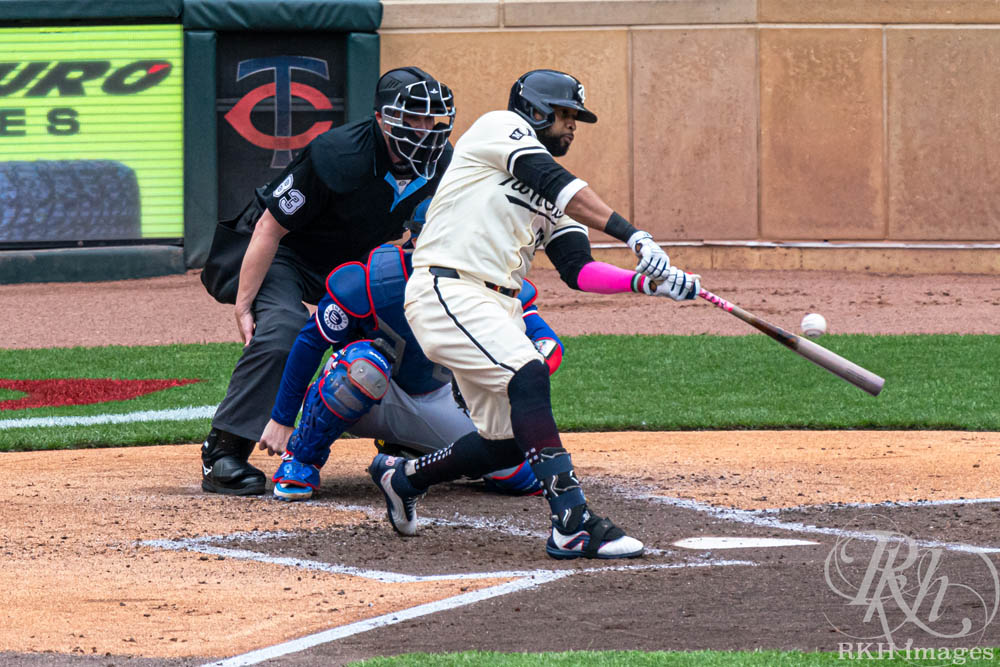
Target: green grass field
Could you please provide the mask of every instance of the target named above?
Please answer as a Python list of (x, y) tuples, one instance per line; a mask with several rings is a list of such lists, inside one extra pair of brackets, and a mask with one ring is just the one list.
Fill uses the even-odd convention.
[(770, 651), (738, 652), (699, 651), (683, 652), (639, 652), (635, 651), (613, 652), (581, 651), (540, 654), (505, 654), (489, 652), (469, 652), (447, 655), (412, 654), (393, 657), (372, 659), (351, 663), (360, 667), (502, 667), (531, 667), (543, 664), (547, 667), (570, 667), (581, 665), (592, 667), (826, 667), (835, 665), (876, 663), (890, 667), (914, 666), (938, 667), (942, 665), (952, 665), (993, 663), (993, 655), (1000, 655), (1000, 650), (987, 648), (978, 650), (973, 660), (968, 653), (919, 658), (913, 653), (908, 658), (904, 652), (890, 658), (887, 650), (880, 654), (874, 646), (866, 657), (853, 660), (842, 658), (836, 653), (811, 653)]
[[(565, 339), (565, 362), (552, 379), (554, 413), (563, 431), (743, 429), (907, 429), (1000, 430), (1000, 411), (995, 409), (995, 377), (989, 370), (991, 361), (1000, 358), (1000, 336), (826, 336), (820, 340), (826, 347), (887, 378), (883, 394), (874, 398), (763, 336), (584, 336)], [(194, 442), (203, 438), (209, 424), (209, 417), (178, 421), (147, 421), (123, 424), (10, 428), (2, 423), (6, 420), (55, 416), (85, 416), (216, 405), (223, 397), (231, 370), (241, 350), (238, 343), (152, 347), (110, 347), (31, 350), (0, 350), (0, 379), (82, 378), (197, 378), (199, 383), (165, 390), (131, 400), (101, 404), (0, 411), (0, 451)], [(0, 400), (16, 399), (20, 394), (7, 390)]]

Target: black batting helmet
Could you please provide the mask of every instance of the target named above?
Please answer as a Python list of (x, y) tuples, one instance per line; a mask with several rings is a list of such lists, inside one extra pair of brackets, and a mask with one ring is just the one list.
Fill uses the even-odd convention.
[[(597, 123), (597, 116), (584, 107), (585, 93), (583, 85), (574, 77), (565, 73), (549, 69), (540, 69), (525, 73), (513, 84), (507, 108), (523, 116), (536, 131), (551, 126), (555, 118), (554, 107), (563, 107), (577, 110), (577, 121), (589, 123)], [(534, 114), (535, 110), (543, 116), (543, 120), (537, 120)]]
[[(434, 178), (437, 162), (446, 146), (453, 127), (455, 111), (454, 98), (450, 88), (419, 68), (415, 67), (405, 67), (391, 70), (382, 75), (377, 84), (374, 97), (374, 109), (382, 115), (384, 126), (383, 130), (388, 137), (394, 153), (409, 162), (414, 173), (428, 179)], [(414, 127), (411, 123), (414, 117), (426, 117), (434, 121), (430, 127)]]

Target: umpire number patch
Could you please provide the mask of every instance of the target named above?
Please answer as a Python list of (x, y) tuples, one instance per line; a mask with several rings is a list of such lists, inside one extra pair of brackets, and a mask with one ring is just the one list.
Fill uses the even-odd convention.
[(305, 202), (305, 198), (300, 191), (296, 189), (291, 189), (288, 194), (280, 199), (278, 203), (280, 209), (287, 215), (291, 215), (301, 207)]
[(323, 314), (323, 320), (325, 325), (331, 330), (336, 331), (340, 331), (346, 328), (348, 323), (348, 317), (341, 308), (335, 304), (330, 304), (325, 310)]
[(286, 193), (291, 187), (293, 183), (294, 176), (290, 173), (274, 191), (273, 194), (274, 197), (280, 197)]

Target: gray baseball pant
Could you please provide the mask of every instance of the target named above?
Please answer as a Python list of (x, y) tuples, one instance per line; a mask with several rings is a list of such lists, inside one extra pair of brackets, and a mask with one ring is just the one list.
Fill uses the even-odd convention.
[(309, 269), (289, 250), (280, 245), (253, 305), (256, 327), (250, 344), (245, 347), (231, 377), (225, 397), (218, 407), (212, 422), (213, 427), (253, 441), (258, 441), (270, 416), (288, 355), (299, 332), (309, 318), (309, 312), (303, 301), (316, 304), (324, 293), (326, 276)]

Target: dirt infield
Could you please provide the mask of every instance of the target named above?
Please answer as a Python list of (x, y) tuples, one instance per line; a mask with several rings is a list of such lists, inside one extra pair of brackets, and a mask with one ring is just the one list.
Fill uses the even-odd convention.
[[(221, 498), (200, 492), (197, 445), (3, 454), (0, 468), (4, 603), (0, 628), (0, 665), (194, 665), (240, 655), (232, 664), (325, 665), (414, 651), (503, 650), (769, 648), (837, 651), (846, 642), (893, 640), (899, 646), (964, 648), (1000, 646), (1000, 579), (996, 574), (1000, 433), (868, 432), (740, 432), (566, 434), (592, 504), (648, 544), (645, 557), (624, 563), (556, 562), (544, 556), (545, 501), (492, 496), (471, 482), (434, 489), (420, 505), (421, 536), (399, 539), (383, 519), (384, 504), (363, 470), (374, 452), (369, 440), (338, 442), (315, 501), (293, 505), (265, 498)], [(706, 275), (708, 288), (789, 329), (807, 312), (818, 309), (838, 332), (909, 333), (996, 331), (1000, 288), (987, 278), (843, 276), (765, 272), (741, 275)], [(63, 286), (0, 286), (0, 309), (23, 314), (0, 323), (7, 348), (233, 340), (232, 311), (209, 300), (192, 274), (143, 281)], [(541, 308), (559, 333), (618, 332), (626, 324), (648, 333), (747, 333), (747, 326), (703, 303), (647, 307), (640, 297), (619, 299), (568, 292), (550, 271), (533, 274), (542, 291)], [(798, 539), (806, 544), (761, 547), (677, 546), (680, 540), (706, 537)], [(960, 293), (986, 294), (989, 308), (961, 308)], [(257, 452), (254, 462), (271, 474), (278, 462)], [(911, 585), (892, 588), (902, 573)]]
[[(79, 663), (84, 656), (101, 656), (101, 664), (201, 664), (424, 605), (431, 605), (553, 571), (574, 574), (519, 591), (327, 642), (288, 655), (280, 664), (337, 664), (348, 659), (413, 651), (498, 650), (566, 650), (574, 647), (673, 649), (765, 647), (834, 650), (845, 640), (821, 615), (837, 615), (839, 626), (863, 628), (861, 611), (853, 616), (824, 582), (824, 562), (846, 531), (857, 530), (859, 514), (867, 517), (868, 527), (944, 544), (996, 545), (997, 505), (866, 506), (861, 503), (991, 497), (1000, 468), (1000, 433), (858, 433), (740, 432), (707, 434), (681, 433), (567, 434), (566, 441), (586, 481), (590, 501), (645, 541), (651, 553), (617, 571), (593, 571), (599, 563), (557, 563), (544, 555), (545, 510), (541, 498), (497, 498), (469, 482), (435, 490), (419, 506), (426, 523), (417, 538), (398, 538), (384, 520), (381, 498), (362, 470), (374, 451), (369, 441), (353, 440), (338, 444), (316, 501), (290, 505), (271, 498), (221, 498), (200, 493), (196, 446), (3, 454), (4, 556), (23, 567), (3, 569), (0, 584), (6, 593), (0, 635), (0, 664), (17, 664), (33, 653), (46, 652), (46, 664)], [(679, 539), (708, 536), (803, 538), (816, 544), (769, 549), (689, 550), (673, 546)], [(989, 572), (970, 555), (950, 546), (943, 554), (953, 579), (991, 595)], [(270, 474), (277, 462), (258, 453), (254, 461)], [(975, 641), (996, 645), (995, 627)], [(943, 615), (962, 609), (969, 600), (958, 600)], [(859, 543), (866, 558), (872, 546)]]

